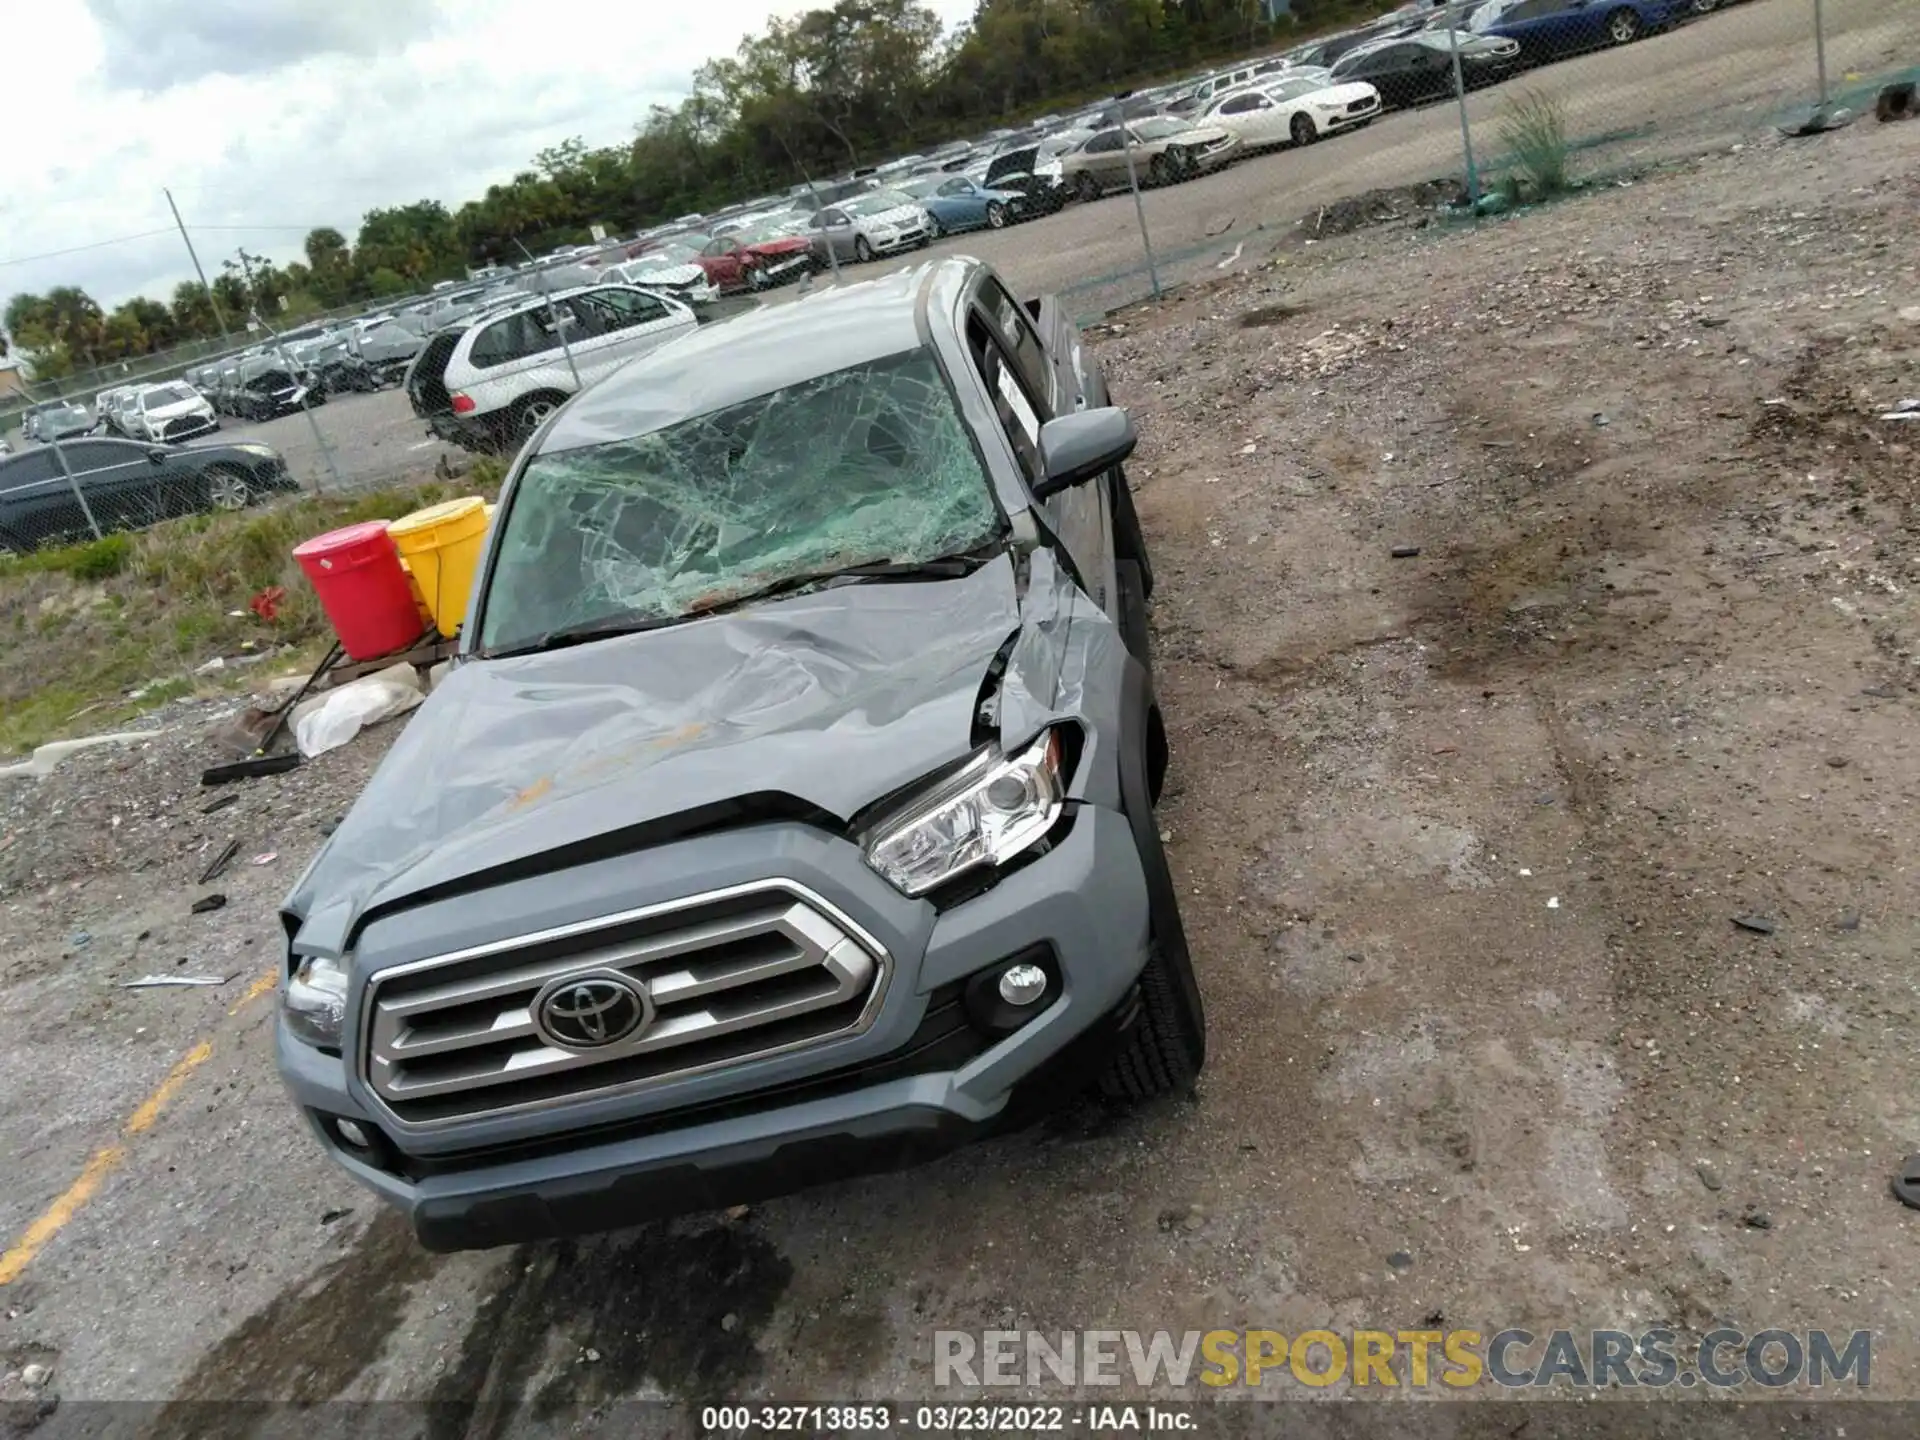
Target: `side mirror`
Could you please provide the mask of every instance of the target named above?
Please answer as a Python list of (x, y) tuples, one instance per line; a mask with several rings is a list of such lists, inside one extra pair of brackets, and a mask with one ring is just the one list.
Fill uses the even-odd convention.
[(165, 463), (169, 457), (169, 453), (164, 447), (155, 446), (147, 448), (146, 457), (151, 464), (158, 465)]
[(1039, 448), (1044, 477), (1034, 488), (1035, 500), (1042, 500), (1105, 473), (1126, 460), (1134, 450), (1138, 439), (1127, 410), (1110, 406), (1060, 416), (1044, 424), (1040, 431)]

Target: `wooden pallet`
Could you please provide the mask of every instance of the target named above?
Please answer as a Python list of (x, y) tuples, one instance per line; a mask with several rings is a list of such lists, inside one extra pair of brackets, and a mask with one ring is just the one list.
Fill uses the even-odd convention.
[(420, 668), (429, 667), (451, 657), (457, 649), (458, 640), (441, 637), (436, 630), (428, 629), (410, 646), (379, 658), (356, 662), (343, 659), (327, 671), (315, 689), (320, 690), (335, 688), (367, 675), (404, 663)]

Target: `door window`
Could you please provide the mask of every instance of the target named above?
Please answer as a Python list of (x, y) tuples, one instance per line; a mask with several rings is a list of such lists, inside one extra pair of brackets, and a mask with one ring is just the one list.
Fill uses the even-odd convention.
[(1042, 418), (1051, 418), (1054, 411), (1054, 382), (1052, 361), (1041, 342), (1025, 309), (997, 282), (989, 281), (980, 289), (980, 302), (1007, 351), (1025, 392), (1036, 401)]
[(976, 314), (967, 326), (969, 350), (980, 377), (984, 381), (997, 418), (1030, 483), (1037, 482), (1041, 475), (1038, 440), (1040, 427), (1038, 411), (1032, 397), (1025, 393), (1007, 354), (984, 321)]
[(594, 291), (572, 297), (569, 303), (581, 321), (583, 333), (589, 336), (604, 335), (667, 318), (667, 307), (657, 299), (639, 292), (607, 289)]
[(1116, 129), (1092, 136), (1083, 147), (1083, 153), (1091, 154), (1112, 152), (1121, 149), (1123, 141), (1120, 131)]
[(95, 440), (65, 444), (61, 447), (67, 458), (69, 466), (76, 475), (131, 463), (135, 461), (146, 463), (144, 448), (134, 444)]
[(475, 338), (469, 351), (469, 362), (477, 368), (490, 368), (545, 351), (558, 343), (543, 310), (525, 311), (503, 317), (484, 327)]
[(1243, 95), (1230, 98), (1221, 104), (1218, 113), (1224, 115), (1243, 114), (1266, 108), (1266, 102), (1258, 95)]

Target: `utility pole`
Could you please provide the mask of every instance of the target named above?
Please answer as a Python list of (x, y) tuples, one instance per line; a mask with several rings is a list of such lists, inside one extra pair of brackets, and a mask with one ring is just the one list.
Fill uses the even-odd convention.
[(231, 344), (231, 336), (217, 299), (212, 291), (169, 188), (163, 190), (192, 263), (212, 308), (224, 342)]

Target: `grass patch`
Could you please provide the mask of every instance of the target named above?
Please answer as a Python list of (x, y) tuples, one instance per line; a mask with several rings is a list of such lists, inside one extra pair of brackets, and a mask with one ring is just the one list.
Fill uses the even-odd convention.
[(1497, 129), (1512, 167), (1496, 184), (1509, 203), (1535, 202), (1561, 195), (1571, 188), (1568, 163), (1571, 148), (1566, 134), (1565, 109), (1557, 97), (1533, 89), (1508, 100), (1503, 106)]
[[(197, 515), (87, 544), (0, 559), (0, 634), (7, 637), (0, 673), (0, 752), (27, 750), (47, 740), (110, 726), (195, 688), (186, 675), (214, 655), (240, 654), (244, 641), (262, 647), (290, 644), (315, 658), (332, 636), (317, 598), (290, 555), (295, 545), (323, 531), (370, 519), (390, 519), (455, 496), (497, 493), (499, 475), (476, 468), (458, 481), (394, 487), (348, 496), (305, 496), (230, 514)], [(274, 622), (264, 622), (247, 608), (253, 596), (276, 585), (286, 592)]]

